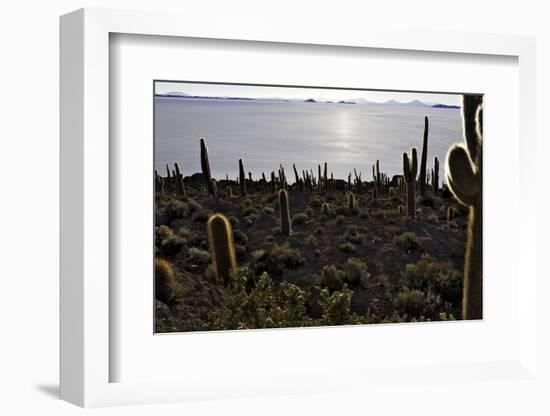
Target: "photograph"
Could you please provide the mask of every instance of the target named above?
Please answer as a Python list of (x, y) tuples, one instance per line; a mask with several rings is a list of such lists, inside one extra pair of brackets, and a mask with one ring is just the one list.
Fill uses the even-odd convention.
[(430, 322), (483, 319), (482, 252), (482, 174), (483, 94), (220, 83), (174, 80), (153, 81), (154, 167), (154, 332), (158, 333)]

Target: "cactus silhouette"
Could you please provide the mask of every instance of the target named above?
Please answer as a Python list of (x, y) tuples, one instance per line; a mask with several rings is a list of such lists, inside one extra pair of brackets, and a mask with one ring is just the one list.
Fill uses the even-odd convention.
[(271, 173), (271, 192), (274, 193), (276, 192), (276, 183), (275, 174), (273, 170)]
[(463, 95), (462, 104), (462, 113), (465, 144), (454, 144), (447, 153), (446, 165), (447, 181), (450, 190), (461, 204), (469, 207), (468, 232), (468, 239), (466, 249), (464, 273), (463, 308), (462, 314), (464, 319), (482, 319), (482, 313), (482, 126), (482, 96), (468, 95)]
[(223, 281), (224, 285), (228, 286), (230, 282), (230, 272), (236, 268), (236, 260), (233, 242), (232, 230), (229, 220), (222, 214), (214, 214), (209, 219), (207, 224), (209, 240), (209, 246), (216, 273), (218, 279)]
[(208, 191), (212, 196), (217, 197), (217, 193), (211, 176), (210, 167), (208, 156), (208, 151), (206, 143), (204, 138), (200, 138), (200, 152), (201, 166), (204, 179)]
[(419, 185), (420, 194), (423, 196), (425, 193), (427, 180), (426, 179), (427, 151), (428, 153), (428, 132), (429, 126), (428, 117), (425, 117), (424, 122), (424, 130), (422, 150), (420, 170)]
[(321, 207), (321, 214), (327, 216), (330, 214), (330, 208), (328, 203), (324, 202)]
[(434, 167), (432, 171), (432, 186), (434, 194), (439, 192), (439, 161), (437, 157), (435, 157), (434, 160)]
[(417, 155), (416, 148), (412, 148), (411, 157), (409, 160), (409, 156), (407, 153), (403, 153), (403, 165), (404, 177), (406, 184), (407, 192), (407, 215), (410, 217), (415, 217), (416, 213), (416, 201), (415, 184), (415, 180), (417, 173)]
[(401, 216), (405, 215), (404, 214), (404, 209), (403, 205), (399, 205), (398, 208), (398, 214)]
[(175, 166), (175, 175), (176, 187), (176, 191), (178, 195), (185, 195), (185, 189), (183, 181), (183, 176), (181, 173), (178, 163), (176, 161)]
[(240, 186), (241, 196), (243, 196), (247, 194), (246, 183), (244, 168), (242, 159), (239, 159), (239, 182)]
[(291, 228), (289, 207), (288, 192), (284, 189), (279, 190), (279, 203), (280, 213), (281, 227), (283, 234), (287, 235), (287, 236), (291, 235)]
[(354, 193), (350, 191), (349, 193), (348, 191), (347, 198), (348, 208), (350, 211), (351, 213), (355, 208), (355, 197)]

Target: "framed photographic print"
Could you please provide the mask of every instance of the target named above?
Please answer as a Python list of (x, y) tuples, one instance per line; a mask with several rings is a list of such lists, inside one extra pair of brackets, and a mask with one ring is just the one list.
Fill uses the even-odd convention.
[[(271, 27), (242, 34), (232, 31), (230, 23), (205, 29), (198, 22), (182, 27), (178, 15), (86, 9), (61, 17), (61, 243), (61, 396), (83, 407), (267, 395), (365, 390), (387, 395), (387, 385), (401, 380), (396, 389), (405, 393), (413, 383), (427, 393), (432, 383), (462, 382), (461, 390), (482, 389), (491, 398), (498, 390), (482, 386), (505, 382), (510, 389), (540, 387), (536, 374), (536, 275), (533, 244), (534, 215), (525, 215), (532, 192), (527, 173), (535, 159), (534, 140), (534, 41), (529, 38), (475, 34), (390, 33), (372, 30), (357, 36)], [(441, 400), (452, 393), (443, 389)]]

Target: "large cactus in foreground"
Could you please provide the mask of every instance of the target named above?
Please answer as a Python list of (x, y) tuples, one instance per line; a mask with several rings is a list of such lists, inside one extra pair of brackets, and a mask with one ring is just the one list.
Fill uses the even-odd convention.
[(428, 132), (429, 126), (428, 117), (425, 117), (424, 122), (424, 130), (422, 150), (421, 159), (420, 171), (419, 182), (419, 190), (422, 197), (425, 193), (427, 181), (426, 179), (426, 175), (428, 144)]
[(417, 153), (416, 148), (412, 148), (411, 157), (409, 160), (409, 156), (407, 153), (403, 153), (403, 165), (404, 177), (406, 184), (407, 192), (407, 215), (410, 217), (415, 217), (416, 213), (416, 203), (415, 180), (418, 168), (417, 165)]
[(291, 235), (291, 228), (289, 206), (288, 192), (284, 189), (279, 190), (279, 205), (280, 213), (281, 227), (283, 234), (287, 235), (287, 236)]
[(207, 224), (209, 240), (209, 246), (216, 273), (218, 279), (223, 281), (224, 285), (228, 286), (230, 282), (230, 272), (236, 268), (236, 260), (233, 242), (232, 230), (229, 220), (222, 214), (214, 214), (209, 219)]
[(241, 194), (241, 196), (243, 196), (247, 194), (246, 184), (246, 180), (243, 162), (242, 159), (239, 159), (239, 182)]
[(454, 144), (447, 153), (446, 168), (448, 186), (459, 202), (469, 207), (468, 238), (466, 249), (464, 272), (463, 307), (463, 319), (482, 319), (482, 313), (482, 96), (464, 95), (462, 102), (463, 127), (465, 144)]
[(202, 172), (208, 191), (212, 196), (217, 197), (216, 189), (211, 176), (210, 167), (208, 156), (208, 149), (204, 138), (200, 138), (200, 155)]

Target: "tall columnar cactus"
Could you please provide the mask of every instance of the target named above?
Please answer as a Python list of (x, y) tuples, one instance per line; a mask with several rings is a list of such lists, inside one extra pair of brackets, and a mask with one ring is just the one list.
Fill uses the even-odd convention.
[(373, 198), (376, 199), (382, 196), (382, 182), (379, 167), (379, 160), (377, 160), (375, 166), (374, 164), (372, 168), (373, 174), (373, 178), (375, 187), (374, 189)]
[(239, 182), (241, 194), (241, 196), (243, 196), (247, 194), (246, 181), (245, 173), (242, 159), (239, 159)]
[(321, 170), (321, 166), (322, 165), (318, 164), (318, 192), (321, 192), (322, 190), (322, 181)]
[(289, 207), (289, 203), (288, 194), (284, 188), (279, 191), (279, 207), (280, 213), (281, 227), (283, 234), (287, 235), (287, 236), (291, 235), (291, 227)]
[(178, 195), (185, 195), (185, 189), (183, 181), (183, 176), (181, 173), (178, 163), (176, 161), (175, 166), (175, 173), (176, 191)]
[(212, 196), (217, 197), (217, 193), (212, 181), (208, 156), (208, 151), (206, 143), (204, 138), (200, 138), (200, 155), (202, 172), (206, 186), (209, 192)]
[(328, 183), (327, 166), (327, 162), (324, 162), (323, 182), (324, 186), (324, 191), (327, 192), (329, 191)]
[(459, 202), (464, 205), (469, 207), (468, 238), (466, 249), (464, 273), (463, 306), (463, 319), (482, 319), (482, 313), (482, 126), (482, 96), (464, 95), (462, 102), (462, 113), (465, 144), (454, 144), (447, 153), (446, 168), (448, 186)]
[(406, 183), (407, 193), (407, 215), (412, 218), (414, 218), (416, 214), (416, 202), (415, 183), (415, 179), (417, 175), (418, 168), (417, 167), (417, 155), (416, 148), (412, 148), (411, 157), (409, 160), (409, 156), (407, 153), (403, 153), (403, 164), (404, 178)]
[(439, 189), (439, 161), (437, 157), (435, 157), (434, 160), (434, 165), (432, 177), (432, 185), (433, 191), (434, 193), (438, 193)]
[(273, 170), (271, 173), (271, 192), (274, 193), (276, 192), (276, 182), (275, 173)]
[(263, 191), (266, 192), (267, 192), (267, 182), (266, 177), (264, 172), (262, 172), (262, 177)]
[(216, 273), (218, 279), (223, 281), (224, 285), (228, 286), (230, 282), (230, 272), (236, 268), (236, 260), (233, 242), (232, 229), (229, 221), (224, 215), (219, 213), (213, 215), (209, 218), (207, 226), (209, 239), (209, 246)]
[(355, 197), (354, 193), (350, 191), (349, 193), (348, 191), (347, 198), (348, 208), (351, 214), (355, 208)]
[(295, 176), (295, 182), (296, 186), (298, 186), (300, 182), (300, 177), (296, 168), (295, 164), (293, 164), (293, 169)]
[(428, 132), (429, 126), (428, 117), (425, 117), (423, 141), (421, 160), (419, 182), (420, 194), (423, 195), (425, 194), (427, 180), (426, 179), (427, 151), (428, 153)]

